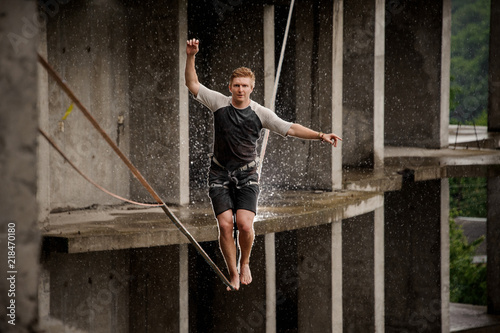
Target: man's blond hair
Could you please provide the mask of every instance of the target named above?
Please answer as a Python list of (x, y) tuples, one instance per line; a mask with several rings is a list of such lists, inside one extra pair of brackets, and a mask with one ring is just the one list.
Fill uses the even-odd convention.
[(231, 75), (229, 84), (232, 85), (233, 79), (236, 78), (243, 78), (248, 77), (249, 79), (250, 77), (252, 89), (255, 85), (255, 75), (252, 71), (252, 70), (246, 67), (242, 67), (235, 69)]

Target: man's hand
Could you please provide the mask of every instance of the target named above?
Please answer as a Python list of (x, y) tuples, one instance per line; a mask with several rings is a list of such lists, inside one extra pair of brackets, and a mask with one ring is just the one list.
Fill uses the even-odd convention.
[(200, 84), (198, 80), (198, 77), (196, 73), (195, 64), (195, 56), (199, 50), (199, 40), (195, 39), (187, 40), (186, 52), (187, 56), (186, 58), (185, 77), (185, 83), (188, 88), (193, 95), (197, 96), (199, 90)]
[(186, 54), (189, 56), (194, 56), (198, 53), (199, 49), (199, 40), (195, 39), (191, 39), (187, 41)]
[(337, 144), (338, 140), (342, 141), (342, 139), (338, 136), (336, 134), (332, 133), (326, 134), (327, 133), (323, 134), (322, 133), (321, 140), (330, 144), (334, 146), (335, 147), (337, 147)]

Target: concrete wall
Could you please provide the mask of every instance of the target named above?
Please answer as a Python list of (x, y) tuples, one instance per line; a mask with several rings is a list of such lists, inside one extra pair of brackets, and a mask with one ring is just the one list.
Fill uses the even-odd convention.
[(31, 332), (36, 329), (38, 321), (37, 283), (39, 270), (38, 262), (40, 233), (37, 227), (38, 209), (36, 197), (37, 189), (37, 129), (38, 125), (37, 104), (37, 79), (36, 46), (39, 31), (37, 23), (36, 6), (35, 1), (3, 1), (0, 11), (0, 103), (0, 180), (1, 184), (0, 197), (0, 317), (0, 332)]
[[(284, 60), (277, 98), (276, 113), (286, 120), (299, 123), (318, 131), (328, 132), (332, 131), (335, 101), (332, 97), (334, 68), (333, 55), (335, 49), (343, 46), (338, 43), (326, 43), (322, 41), (333, 41), (334, 2), (321, 1), (319, 2), (296, 2), (294, 10), (294, 14)], [(335, 181), (332, 175), (334, 167), (332, 159), (333, 149), (316, 141), (307, 141), (290, 138), (282, 138), (272, 134), (269, 142), (262, 177), (264, 184), (287, 188), (296, 188), (333, 189)], [(286, 24), (286, 14), (288, 14), (288, 6), (276, 6), (277, 15), (276, 28), (276, 57), (279, 55), (283, 31)], [(341, 113), (340, 108), (335, 108), (336, 112)], [(334, 150), (341, 150), (341, 144)]]
[[(188, 174), (188, 124), (187, 95), (183, 82), (185, 43), (187, 32), (186, 1), (144, 2), (139, 5), (117, 1), (102, 2), (89, 0), (81, 2), (72, 1), (51, 8), (53, 13), (47, 23), (46, 46), (48, 60), (117, 145), (132, 161), (166, 203), (184, 204), (189, 201)], [(102, 138), (76, 108), (62, 121), (63, 116), (72, 102), (50, 78), (44, 87), (49, 93), (49, 110), (42, 121), (47, 124), (46, 130), (74, 163), (86, 174), (103, 187), (121, 196), (147, 202), (154, 201)], [(49, 160), (41, 171), (50, 169), (50, 200), (44, 203), (49, 210), (115, 204), (119, 201), (99, 191), (78, 175), (61, 159), (53, 149), (44, 152), (51, 155)]]
[[(129, 153), (130, 119), (129, 114), (129, 76), (127, 50), (128, 46), (126, 12), (123, 4), (117, 1), (104, 2), (90, 1), (73, 1), (59, 6), (47, 23), (47, 45), (48, 61), (66, 82), (76, 95), (125, 154)], [(49, 96), (49, 108), (46, 131), (77, 166), (92, 179), (109, 190), (122, 196), (129, 197), (129, 172), (123, 164), (79, 110), (75, 107), (65, 120), (61, 120), (73, 101), (50, 78), (47, 83)], [(73, 170), (54, 150), (49, 149), (50, 163), (44, 167), (50, 170), (50, 209), (65, 208), (79, 208), (97, 204), (115, 204), (119, 201), (97, 190)]]

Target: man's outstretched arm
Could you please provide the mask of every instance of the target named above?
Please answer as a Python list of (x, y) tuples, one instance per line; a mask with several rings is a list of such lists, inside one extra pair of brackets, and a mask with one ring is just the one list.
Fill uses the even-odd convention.
[(195, 57), (199, 50), (199, 40), (195, 39), (187, 40), (186, 55), (187, 53), (185, 72), (185, 84), (193, 95), (196, 96), (198, 95), (200, 85), (196, 71), (195, 66)]
[(296, 137), (304, 139), (309, 139), (313, 140), (314, 139), (324, 141), (329, 143), (336, 147), (338, 140), (342, 140), (340, 137), (333, 133), (328, 133), (330, 134), (314, 131), (301, 125), (294, 123), (290, 128), (287, 133), (287, 135)]

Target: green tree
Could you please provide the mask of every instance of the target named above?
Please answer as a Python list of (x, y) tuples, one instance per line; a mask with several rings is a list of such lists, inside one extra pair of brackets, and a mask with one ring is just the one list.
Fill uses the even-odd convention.
[(450, 209), (459, 213), (460, 215), (470, 217), (487, 217), (487, 179), (483, 177), (474, 178), (474, 177), (464, 177), (460, 178), (449, 178), (450, 198)]
[(486, 264), (475, 265), (472, 261), (474, 254), (478, 246), (484, 241), (484, 236), (469, 244), (461, 227), (456, 224), (453, 218), (450, 218), (450, 302), (480, 305), (486, 305), (487, 299), (486, 276)]
[[(450, 123), (466, 123), (479, 125), (476, 120), (487, 111), (488, 93), (488, 70), (489, 48), (490, 10), (490, 0), (452, 0), (452, 27), (451, 48)], [(486, 125), (483, 120), (480, 125)]]

